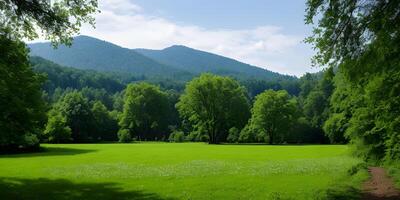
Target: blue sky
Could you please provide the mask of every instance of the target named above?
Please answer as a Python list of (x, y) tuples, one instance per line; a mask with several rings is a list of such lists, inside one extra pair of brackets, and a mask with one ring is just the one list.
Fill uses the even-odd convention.
[(310, 28), (304, 25), (304, 19), (305, 2), (302, 0), (196, 0), (131, 0), (131, 1), (142, 7), (148, 13), (154, 15), (158, 15), (173, 21), (189, 24), (194, 24), (208, 28), (225, 28), (230, 29), (247, 28), (251, 28), (262, 25), (284, 26), (287, 32), (292, 33), (307, 32)]
[(99, 0), (101, 13), (96, 16), (96, 30), (86, 26), (82, 29), (82, 34), (93, 36), (129, 48), (139, 48), (162, 49), (175, 44), (183, 45), (233, 58), (240, 61), (282, 73), (300, 76), (306, 72), (314, 72), (321, 69), (310, 67), (310, 58), (313, 53), (310, 46), (301, 42), (311, 31), (311, 27), (304, 25), (304, 19), (305, 1), (299, 0), (196, 0)]

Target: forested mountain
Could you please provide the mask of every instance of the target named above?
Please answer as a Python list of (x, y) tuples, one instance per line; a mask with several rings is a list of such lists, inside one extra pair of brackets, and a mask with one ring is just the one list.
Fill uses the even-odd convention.
[(220, 75), (228, 75), (240, 78), (252, 78), (273, 80), (280, 79), (289, 79), (294, 77), (287, 76), (264, 69), (240, 62), (236, 60), (210, 53), (179, 45), (175, 45), (161, 50), (137, 49), (134, 50), (158, 62), (180, 69), (195, 73), (209, 72)]
[(158, 75), (170, 76), (174, 74), (178, 74), (185, 73), (180, 70), (175, 69), (172, 67), (161, 64), (138, 53), (129, 49), (123, 48), (108, 42), (85, 36), (79, 36), (74, 38), (72, 46), (68, 47), (64, 45), (59, 46), (57, 49), (53, 49), (50, 43), (40, 43), (30, 44), (29, 46), (31, 50), (31, 55), (35, 56), (39, 56), (59, 64), (80, 69), (91, 69), (100, 71), (128, 72), (137, 75), (157, 76)]
[(295, 79), (295, 77), (284, 75), (250, 65), (225, 57), (193, 49), (183, 46), (173, 46), (162, 50), (132, 49), (123, 48), (114, 44), (94, 38), (86, 36), (79, 36), (74, 38), (73, 44), (70, 48), (63, 45), (58, 47), (57, 49), (53, 49), (50, 43), (37, 43), (29, 45), (32, 56), (39, 56), (59, 64), (80, 69), (91, 69), (99, 71), (127, 72), (139, 76), (170, 78), (182, 80), (189, 80), (200, 73), (209, 72), (220, 75), (227, 75), (242, 79), (246, 79), (250, 78), (270, 81), (277, 80), (290, 80)]
[(89, 87), (99, 89), (104, 89), (109, 92), (114, 93), (123, 90), (125, 86), (119, 78), (115, 75), (98, 72), (91, 70), (84, 70), (76, 69), (69, 67), (64, 67), (40, 57), (35, 56), (30, 58), (30, 61), (35, 72), (40, 73), (46, 76), (46, 80), (43, 86), (44, 91), (52, 93), (56, 88), (67, 89), (67, 88), (76, 89), (81, 89), (85, 87)]

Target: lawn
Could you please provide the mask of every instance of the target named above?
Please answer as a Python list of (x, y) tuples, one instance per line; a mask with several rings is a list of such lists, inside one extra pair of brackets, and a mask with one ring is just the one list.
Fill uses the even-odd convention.
[(199, 143), (137, 143), (135, 144), (85, 144), (43, 145), (47, 150), (41, 153), (0, 156), (0, 192), (2, 199), (158, 199), (277, 199), (281, 198), (298, 199), (312, 199), (315, 194), (326, 189), (347, 176), (347, 169), (361, 161), (349, 155), (347, 146), (341, 145), (272, 146), (266, 145), (210, 145)]

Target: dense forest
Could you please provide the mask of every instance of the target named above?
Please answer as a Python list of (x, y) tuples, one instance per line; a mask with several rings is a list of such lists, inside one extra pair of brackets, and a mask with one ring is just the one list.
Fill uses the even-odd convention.
[[(47, 142), (80, 142), (115, 141), (148, 140), (177, 141), (209, 141), (213, 143), (228, 142), (259, 142), (282, 143), (322, 143), (329, 142), (323, 133), (321, 122), (326, 114), (322, 116), (318, 115), (319, 111), (314, 109), (326, 110), (328, 106), (328, 101), (332, 88), (331, 69), (325, 73), (313, 74), (307, 74), (299, 79), (276, 81), (266, 81), (255, 79), (242, 80), (208, 74), (204, 74), (188, 82), (151, 78), (130, 76), (126, 74), (97, 72), (92, 70), (82, 70), (61, 66), (52, 62), (39, 57), (31, 57), (30, 61), (35, 71), (47, 78), (43, 85), (43, 96), (46, 101), (49, 119), (41, 139)], [(277, 131), (275, 141), (265, 134), (265, 128), (250, 124), (245, 127), (250, 118), (252, 103), (256, 103), (265, 91), (278, 91), (278, 93), (268, 93), (272, 96), (279, 96), (283, 91), (286, 95), (284, 99), (291, 102), (292, 109), (282, 115), (282, 124)], [(217, 121), (225, 122), (223, 126), (217, 124), (212, 127), (207, 123), (208, 112), (202, 121), (197, 121), (200, 116), (192, 117), (202, 111), (205, 105), (210, 103), (214, 104), (214, 108), (208, 109), (224, 109), (214, 116)], [(203, 91), (208, 98), (204, 105), (191, 105), (200, 102), (198, 94), (194, 94), (189, 98), (191, 92), (207, 89), (211, 86), (216, 87), (210, 91)], [(233, 102), (230, 108), (225, 105), (229, 101), (235, 99), (238, 94), (242, 96), (236, 98), (243, 104), (242, 108)], [(204, 85), (204, 89), (199, 86), (191, 86), (201, 79)], [(85, 115), (68, 115), (71, 110), (76, 113), (85, 113)], [(197, 107), (201, 110), (196, 111), (183, 109)], [(209, 129), (216, 129), (214, 135), (209, 134)], [(276, 106), (277, 111), (286, 108)], [(232, 92), (231, 96), (222, 91)], [(233, 85), (238, 89), (232, 88), (226, 85)], [(66, 135), (62, 134), (60, 130), (66, 131)], [(320, 105), (321, 97), (325, 102)], [(343, 142), (341, 139), (331, 142)], [(219, 104), (216, 99), (222, 100)], [(276, 103), (281, 104), (277, 98)], [(210, 96), (214, 94), (222, 96)], [(235, 119), (229, 117), (240, 117)]]

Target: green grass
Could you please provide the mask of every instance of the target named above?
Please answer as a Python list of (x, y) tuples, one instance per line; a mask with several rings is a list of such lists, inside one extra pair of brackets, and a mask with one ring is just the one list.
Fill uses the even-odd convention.
[(348, 155), (348, 146), (340, 145), (272, 146), (264, 145), (211, 145), (196, 143), (169, 144), (165, 143), (139, 143), (137, 144), (82, 144), (60, 145), (41, 145), (48, 150), (41, 153), (0, 156), (0, 195), (6, 199), (162, 199), (313, 199), (316, 194), (326, 190), (339, 181), (348, 176), (347, 170), (361, 161)]

